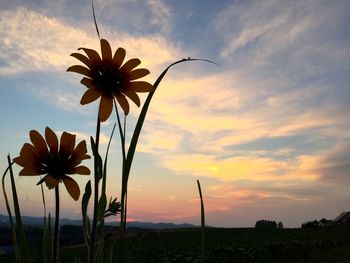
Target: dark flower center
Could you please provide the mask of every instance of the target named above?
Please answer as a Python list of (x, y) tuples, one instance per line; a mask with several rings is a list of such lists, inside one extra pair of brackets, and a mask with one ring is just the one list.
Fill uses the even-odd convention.
[(113, 94), (120, 92), (122, 92), (124, 86), (125, 80), (125, 75), (118, 69), (116, 69), (112, 63), (108, 63), (104, 62), (94, 71), (94, 78), (97, 84), (98, 88), (99, 88), (106, 94), (113, 96)]
[(46, 173), (52, 176), (56, 179), (59, 180), (61, 180), (63, 176), (69, 173), (70, 168), (67, 161), (67, 158), (60, 158), (62, 157), (58, 154), (53, 155), (52, 153), (51, 153), (48, 159), (45, 163), (46, 163)]

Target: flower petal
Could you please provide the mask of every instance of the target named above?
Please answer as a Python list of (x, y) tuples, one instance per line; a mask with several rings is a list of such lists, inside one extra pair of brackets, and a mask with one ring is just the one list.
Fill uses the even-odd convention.
[(139, 107), (140, 105), (140, 100), (138, 96), (135, 91), (128, 89), (130, 90), (128, 90), (124, 92), (123, 93), (129, 98)]
[(34, 157), (35, 151), (35, 147), (32, 145), (28, 143), (25, 143), (22, 147), (21, 152), (20, 150), (20, 155), (23, 156), (30, 155), (31, 153)]
[(85, 166), (77, 166), (72, 170), (71, 174), (89, 175), (91, 174), (89, 173), (91, 173), (89, 168)]
[(56, 154), (58, 150), (58, 139), (55, 133), (48, 127), (46, 127), (45, 132), (45, 138), (48, 145), (51, 153)]
[(107, 61), (105, 60), (109, 61), (112, 60), (112, 51), (110, 45), (108, 41), (104, 39), (101, 39), (100, 41), (101, 45), (102, 61)]
[(80, 83), (84, 85), (88, 88), (90, 89), (91, 88), (95, 88), (95, 85), (93, 79), (88, 78), (84, 77), (83, 78), (80, 82)]
[(129, 104), (126, 98), (124, 98), (126, 97), (122, 95), (118, 95), (117, 97), (116, 95), (116, 98), (119, 104), (123, 110), (125, 115), (128, 115), (129, 111)]
[(78, 184), (71, 178), (67, 176), (66, 175), (63, 179), (63, 181), (68, 192), (72, 198), (76, 201), (79, 199), (80, 194), (80, 190)]
[(87, 90), (83, 95), (80, 102), (83, 106), (84, 105), (92, 102), (99, 98), (101, 95), (101, 93), (92, 88), (91, 88)]
[(56, 179), (50, 175), (46, 175), (48, 176), (45, 176), (45, 180), (46, 186), (50, 189), (55, 188), (59, 183), (61, 181)]
[(132, 70), (140, 64), (141, 64), (141, 62), (138, 58), (134, 58), (129, 60), (119, 69), (122, 71), (130, 71)]
[(90, 60), (92, 64), (97, 64), (102, 62), (99, 54), (95, 50), (86, 48), (80, 48), (77, 50), (84, 50), (85, 54), (86, 53)]
[(144, 68), (139, 68), (141, 69), (136, 69), (130, 72), (130, 80), (133, 80), (141, 78), (151, 73), (150, 72), (149, 70)]
[(86, 159), (90, 159), (90, 157), (91, 156), (87, 155), (87, 150), (86, 141), (81, 141), (76, 147), (73, 151), (69, 161), (70, 165), (73, 167), (81, 163), (82, 160)]
[(90, 59), (82, 54), (78, 53), (73, 53), (69, 55), (77, 59), (83, 63), (88, 67), (91, 69), (91, 67), (92, 63), (91, 63)]
[[(20, 152), (20, 156), (15, 158), (14, 161), (19, 165), (24, 167), (25, 166), (31, 166), (38, 163), (38, 158), (36, 155), (34, 146), (28, 143), (25, 143), (22, 147), (21, 151)], [(17, 163), (17, 162), (19, 159), (21, 163)]]
[(33, 168), (25, 167), (19, 172), (20, 177), (21, 176), (34, 176), (44, 174), (46, 173), (44, 172), (39, 169), (32, 167)]
[(60, 147), (59, 152), (62, 158), (68, 158), (72, 153), (75, 146), (75, 140), (76, 136), (72, 134), (65, 132), (63, 132), (61, 138), (60, 143)]
[(30, 133), (30, 137), (32, 143), (33, 143), (36, 152), (39, 156), (44, 157), (48, 155), (48, 150), (47, 145), (44, 138), (43, 138), (39, 132), (35, 130), (31, 130)]
[(28, 168), (32, 170), (40, 169), (40, 164), (38, 164), (38, 163), (34, 156), (22, 155), (13, 159), (13, 160), (16, 164), (25, 168)]
[(87, 68), (83, 66), (79, 65), (75, 65), (70, 67), (67, 69), (67, 72), (73, 72), (84, 75), (90, 77), (92, 77), (92, 73), (91, 73), (90, 69)]
[(103, 122), (107, 120), (111, 113), (113, 109), (113, 99), (110, 98), (105, 96), (101, 96), (101, 99), (99, 107), (99, 117), (101, 122)]
[(153, 86), (149, 83), (144, 81), (135, 81), (131, 82), (131, 89), (135, 91), (136, 92), (150, 92), (154, 90)]
[(118, 70), (119, 68), (122, 64), (124, 59), (125, 59), (126, 52), (125, 49), (121, 48), (118, 48), (115, 52), (113, 59), (113, 63), (117, 66)]

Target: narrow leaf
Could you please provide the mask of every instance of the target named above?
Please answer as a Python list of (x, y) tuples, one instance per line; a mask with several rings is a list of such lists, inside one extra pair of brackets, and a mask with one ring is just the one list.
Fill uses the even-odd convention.
[[(143, 106), (136, 125), (130, 144), (127, 154), (125, 171), (123, 171), (123, 177), (122, 188), (126, 187), (131, 167), (137, 144), (147, 112), (152, 99), (155, 92), (164, 77), (170, 68), (175, 65), (181, 63), (191, 61), (202, 61), (215, 64), (217, 64), (209, 60), (201, 59), (195, 59), (190, 58), (186, 59), (183, 59), (175, 62), (169, 65), (160, 75), (155, 82), (153, 86), (154, 90), (149, 93)], [(123, 194), (122, 192), (122, 198), (123, 200), (123, 195), (125, 195), (125, 189)]]
[(100, 40), (100, 35), (96, 19), (95, 13), (94, 4), (93, 0), (92, 1), (92, 5), (93, 17), (96, 30), (97, 34)]
[(50, 212), (47, 221), (45, 216), (44, 221), (44, 227), (43, 242), (42, 246), (43, 252), (43, 259), (44, 263), (51, 263), (52, 261), (52, 252), (53, 254), (52, 247), (52, 234), (51, 217)]
[(5, 177), (10, 168), (10, 166), (12, 166), (14, 162), (12, 162), (7, 168), (4, 173), (2, 177), (2, 185), (3, 193), (5, 201), (6, 207), (8, 213), (11, 229), (13, 245), (15, 249), (15, 253), (17, 261), (21, 260), (20, 259), (19, 248), (16, 235), (16, 232), (13, 220), (10, 206), (7, 196), (5, 184)]
[(7, 156), (10, 174), (12, 191), (13, 199), (15, 214), (16, 221), (16, 225), (18, 236), (18, 242), (19, 246), (20, 258), (21, 262), (28, 263), (30, 262), (29, 252), (22, 222), (21, 217), (20, 209), (18, 199), (15, 182), (14, 179), (10, 155)]
[(199, 180), (197, 180), (197, 184), (200, 198), (201, 204), (201, 261), (202, 263), (204, 262), (205, 248), (205, 216), (204, 205), (203, 198), (202, 194), (201, 187)]
[(86, 185), (85, 187), (85, 191), (82, 198), (82, 205), (81, 203), (82, 214), (83, 228), (85, 241), (87, 245), (89, 244), (90, 236), (90, 231), (88, 228), (88, 223), (90, 223), (88, 218), (87, 215), (87, 211), (89, 200), (91, 196), (91, 181), (89, 180)]
[(107, 201), (105, 193), (101, 193), (101, 195), (100, 199), (98, 203), (98, 221), (101, 221), (99, 220), (103, 219), (103, 216), (106, 208), (107, 202)]

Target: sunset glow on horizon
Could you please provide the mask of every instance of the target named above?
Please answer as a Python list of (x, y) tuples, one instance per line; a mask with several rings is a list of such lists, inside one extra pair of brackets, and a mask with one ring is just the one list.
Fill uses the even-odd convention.
[[(200, 180), (204, 197), (207, 224), (213, 226), (236, 227), (251, 227), (260, 219), (282, 221), (285, 227), (297, 227), (309, 220), (325, 218), (334, 219), (341, 211), (350, 211), (350, 67), (349, 1), (298, 1), (267, 0), (261, 1), (189, 1), (141, 0), (125, 1), (95, 0), (95, 8), (101, 36), (109, 41), (113, 51), (122, 46), (126, 51), (126, 58), (140, 58), (143, 66), (152, 72), (146, 78), (151, 84), (169, 64), (183, 58), (201, 58), (215, 61), (218, 65), (197, 61), (191, 61), (177, 65), (170, 70), (156, 92), (147, 115), (137, 148), (129, 180), (128, 201), (128, 221), (167, 222), (200, 224), (200, 203), (196, 181)], [(24, 142), (29, 142), (29, 131), (34, 129), (42, 134), (47, 126), (59, 134), (65, 131), (76, 134), (79, 141), (85, 139), (88, 143), (88, 152), (92, 156), (89, 136), (94, 136), (98, 101), (82, 106), (80, 100), (86, 88), (79, 83), (80, 77), (65, 70), (78, 62), (69, 55), (81, 47), (100, 49), (92, 17), (90, 1), (83, 0), (73, 1), (15, 1), (5, 0), (0, 3), (0, 78), (1, 136), (0, 167), (3, 172), (7, 166), (6, 156), (17, 157)], [(15, 173), (22, 215), (43, 216), (43, 209), (38, 177), (17, 176), (21, 167), (15, 166)], [(121, 196), (121, 162), (120, 139), (117, 131), (112, 141), (108, 164), (107, 199)], [(61, 218), (81, 218), (81, 197), (76, 203), (62, 190)], [(117, 119), (113, 113), (101, 127), (101, 155), (104, 156), (112, 128)], [(140, 109), (131, 103), (126, 127), (128, 143)], [(54, 192), (45, 188), (48, 210), (54, 211)], [(86, 182), (93, 176), (73, 175), (83, 193)], [(4, 198), (0, 196), (0, 214), (6, 214)], [(93, 160), (84, 163), (93, 171)], [(141, 95), (141, 106), (146, 96)]]

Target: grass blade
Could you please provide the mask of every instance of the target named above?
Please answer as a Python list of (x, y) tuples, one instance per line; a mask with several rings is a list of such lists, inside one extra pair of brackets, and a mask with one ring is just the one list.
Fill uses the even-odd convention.
[(15, 253), (17, 261), (19, 261), (20, 257), (18, 244), (16, 236), (16, 232), (12, 217), (11, 209), (9, 203), (7, 196), (5, 185), (5, 177), (10, 168), (10, 166), (12, 166), (14, 162), (12, 162), (7, 168), (4, 173), (2, 179), (2, 185), (3, 193), (5, 201), (6, 207), (8, 213), (11, 229), (13, 244), (15, 249)]
[(51, 216), (49, 212), (48, 219), (44, 218), (44, 227), (43, 242), (42, 246), (43, 252), (43, 259), (44, 263), (51, 263), (52, 261), (52, 252), (53, 254), (52, 245), (52, 235), (51, 220)]
[(123, 169), (122, 184), (122, 197), (122, 204), (124, 204), (125, 195), (130, 171), (133, 159), (138, 141), (147, 112), (152, 99), (155, 92), (162, 80), (170, 68), (177, 64), (190, 61), (202, 61), (210, 63), (217, 64), (209, 60), (201, 59), (195, 59), (189, 58), (187, 59), (183, 59), (175, 62), (169, 65), (160, 75), (155, 82), (153, 86), (154, 90), (149, 93), (145, 101), (135, 127), (127, 154), (125, 165), (125, 168)]
[(99, 239), (97, 251), (96, 261), (99, 262), (106, 262), (104, 253), (105, 249), (105, 237), (104, 230), (105, 226), (104, 221), (104, 216), (107, 203), (106, 194), (107, 171), (107, 165), (108, 157), (110, 146), (113, 136), (115, 130), (116, 124), (114, 124), (109, 140), (106, 151), (105, 158), (103, 165), (102, 176), (102, 187), (100, 199), (98, 205), (98, 216), (97, 216), (99, 223), (100, 221), (99, 228)]
[(46, 218), (46, 204), (44, 191), (43, 186), (43, 184), (40, 184), (41, 189), (42, 199), (44, 211), (44, 218)]
[(82, 198), (82, 202), (81, 206), (82, 212), (82, 218), (83, 224), (84, 238), (87, 245), (87, 247), (90, 243), (90, 235), (91, 229), (89, 229), (90, 220), (89, 219), (87, 216), (87, 209), (90, 197), (91, 197), (91, 181), (89, 180), (86, 185), (84, 194)]
[(15, 214), (17, 231), (18, 236), (18, 240), (20, 256), (20, 261), (25, 263), (30, 262), (29, 252), (22, 222), (17, 193), (12, 167), (12, 163), (11, 160), (10, 155), (7, 156), (10, 174), (12, 191)]
[(204, 205), (203, 198), (202, 194), (201, 187), (199, 180), (197, 180), (197, 184), (200, 198), (201, 204), (201, 261), (202, 263), (204, 262), (205, 248), (205, 216)]
[(100, 40), (100, 35), (96, 19), (95, 13), (94, 4), (93, 0), (92, 1), (92, 9), (94, 22), (97, 34)]
[(215, 64), (217, 64), (213, 62), (208, 60), (200, 59), (195, 59), (190, 58), (186, 59), (183, 59), (175, 62), (168, 66), (160, 75), (155, 82), (153, 86), (154, 90), (149, 93), (146, 99), (140, 114), (133, 134), (127, 154), (126, 163), (126, 168), (125, 173), (127, 176), (126, 181), (127, 181), (130, 170), (135, 152), (140, 133), (141, 133), (142, 128), (148, 109), (154, 94), (160, 83), (170, 68), (177, 64), (190, 61), (202, 61), (211, 63)]

